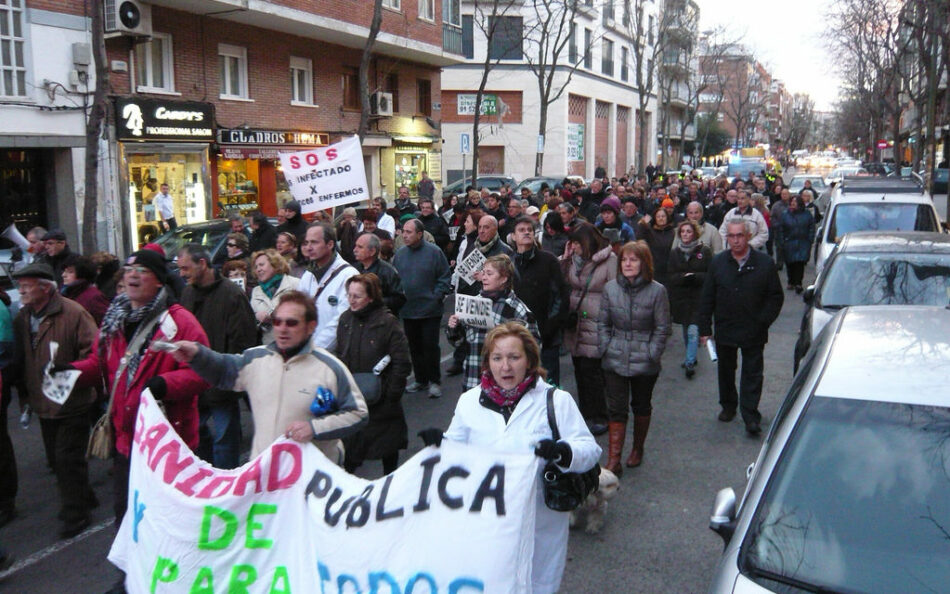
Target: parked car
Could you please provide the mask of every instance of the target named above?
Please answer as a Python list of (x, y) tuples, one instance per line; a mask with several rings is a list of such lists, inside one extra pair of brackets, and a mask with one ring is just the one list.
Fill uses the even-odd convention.
[[(475, 187), (479, 188), (484, 187), (493, 192), (498, 191), (503, 185), (507, 184), (512, 188), (516, 186), (517, 182), (514, 177), (505, 175), (485, 175), (476, 178)], [(464, 193), (466, 187), (472, 185), (471, 178), (465, 178), (454, 182), (443, 187), (442, 192), (442, 198), (444, 200), (454, 195), (458, 195)]]
[(708, 591), (713, 593), (794, 592), (945, 592), (950, 581), (950, 557), (947, 553), (950, 518), (950, 403), (945, 395), (950, 365), (950, 310), (944, 307), (910, 306), (845, 308), (826, 326), (804, 359), (750, 470), (744, 494), (738, 503), (732, 487), (721, 490), (716, 496), (709, 526), (726, 542)]
[[(224, 260), (226, 256), (226, 237), (231, 232), (230, 221), (223, 219), (214, 219), (206, 221), (187, 224), (178, 226), (175, 230), (168, 231), (153, 241), (163, 248), (167, 259), (174, 269), (179, 249), (189, 243), (197, 243), (207, 248), (212, 258), (212, 262), (218, 263)], [(275, 218), (268, 218), (269, 222), (276, 227), (277, 223)]]
[(807, 287), (803, 295), (806, 306), (794, 352), (794, 367), (796, 371), (800, 361), (819, 333), (836, 312), (845, 307), (855, 305), (950, 305), (950, 235), (939, 233), (909, 232), (854, 232), (846, 235), (833, 251), (815, 284)]
[(950, 169), (946, 168), (938, 168), (934, 170), (931, 192), (934, 194), (948, 194), (948, 179), (950, 179)]
[(561, 183), (565, 178), (565, 176), (558, 177), (548, 176), (540, 176), (538, 177), (531, 177), (521, 181), (512, 191), (515, 196), (520, 196), (521, 189), (526, 187), (531, 191), (532, 195), (537, 195), (540, 190), (542, 185), (546, 183), (550, 189), (561, 189)]
[(850, 166), (848, 167), (838, 167), (832, 170), (826, 178), (825, 176), (825, 185), (829, 186), (841, 182), (844, 177), (849, 176), (869, 175), (867, 170), (858, 166)]
[(848, 233), (855, 231), (915, 231), (938, 232), (942, 230), (940, 219), (929, 194), (925, 193), (920, 186), (911, 181), (893, 180), (886, 178), (866, 178), (846, 181), (839, 187), (834, 188), (830, 194), (830, 202), (825, 210), (816, 250), (816, 272), (820, 273), (834, 246)]
[[(788, 184), (788, 189), (793, 195), (798, 193), (804, 188), (804, 184), (806, 180), (810, 181), (813, 188), (817, 191), (819, 195), (824, 192), (827, 188), (823, 178), (819, 175), (794, 175)], [(815, 196), (816, 201), (819, 196)]]

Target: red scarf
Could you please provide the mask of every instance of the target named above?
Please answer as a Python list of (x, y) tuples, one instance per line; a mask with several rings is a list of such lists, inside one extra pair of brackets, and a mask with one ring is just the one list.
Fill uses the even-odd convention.
[(533, 386), (537, 379), (536, 374), (529, 375), (515, 387), (509, 390), (505, 389), (498, 385), (489, 371), (484, 371), (481, 376), (480, 387), (483, 393), (497, 405), (502, 408), (510, 407), (519, 401), (522, 396)]

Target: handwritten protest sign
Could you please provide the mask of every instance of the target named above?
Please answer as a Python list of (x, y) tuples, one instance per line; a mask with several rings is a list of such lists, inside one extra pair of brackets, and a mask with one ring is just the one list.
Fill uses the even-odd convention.
[(42, 385), (42, 392), (46, 397), (60, 405), (64, 404), (68, 398), (81, 372), (77, 370), (67, 370), (54, 373), (50, 373), (59, 347), (58, 342), (52, 340), (49, 345), (50, 353), (50, 360), (43, 372)]
[(453, 226), (448, 228), (448, 234), (451, 241), (455, 241), (458, 235), (458, 234), (460, 227), (458, 226)]
[(492, 314), (492, 300), (478, 296), (469, 296), (461, 294), (456, 294), (455, 299), (455, 314), (463, 324), (472, 327), (484, 329), (490, 329), (495, 326)]
[(464, 280), (469, 284), (474, 284), (476, 281), (473, 274), (481, 270), (485, 263), (486, 259), (479, 249), (473, 249), (469, 255), (457, 265), (455, 273), (460, 278)]
[(292, 195), (300, 203), (303, 214), (363, 200), (369, 198), (369, 190), (365, 173), (361, 146), (358, 137), (353, 136), (331, 145), (293, 153), (280, 153), (281, 166)]
[(495, 451), (444, 441), (441, 447), (424, 449), (391, 474), (371, 482), (351, 475), (330, 462), (315, 446), (281, 438), (244, 466), (231, 470), (219, 470), (196, 458), (172, 428), (151, 396), (142, 394), (131, 455), (129, 506), (108, 558), (126, 573), (126, 587), (131, 593), (210, 592), (388, 592), (524, 593), (530, 591), (539, 460), (534, 454)]

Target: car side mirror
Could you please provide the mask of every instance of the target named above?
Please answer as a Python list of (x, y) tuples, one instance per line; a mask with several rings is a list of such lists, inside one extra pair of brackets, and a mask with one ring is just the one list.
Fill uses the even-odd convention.
[(730, 486), (721, 490), (717, 493), (711, 513), (709, 525), (710, 529), (719, 534), (725, 544), (728, 544), (736, 528), (736, 496), (735, 492)]
[(803, 301), (807, 304), (811, 304), (814, 298), (815, 292), (815, 286), (810, 284), (804, 291), (802, 295)]

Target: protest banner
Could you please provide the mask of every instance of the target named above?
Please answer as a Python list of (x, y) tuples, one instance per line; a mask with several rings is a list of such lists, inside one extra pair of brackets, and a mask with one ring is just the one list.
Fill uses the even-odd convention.
[(530, 591), (534, 525), (540, 460), (531, 452), (515, 453), (477, 448), (445, 440), (440, 448), (423, 449), (388, 476), (370, 482), (351, 475), (329, 461), (315, 446), (281, 438), (244, 466), (231, 470), (219, 470), (196, 458), (173, 429), (150, 394), (142, 394), (131, 453), (128, 508), (108, 558), (126, 573), (126, 588), (130, 593), (300, 592), (430, 593), (522, 593)]
[(470, 254), (456, 266), (455, 272), (458, 277), (463, 279), (469, 284), (474, 284), (476, 281), (473, 275), (482, 269), (486, 259), (480, 250), (476, 248), (472, 250)]
[(281, 166), (292, 195), (301, 204), (301, 213), (307, 213), (364, 200), (370, 198), (363, 162), (362, 150), (358, 137), (353, 136), (331, 145), (293, 153), (280, 153)]
[(490, 299), (478, 296), (469, 296), (462, 294), (456, 294), (455, 299), (455, 313), (460, 322), (471, 327), (486, 329), (492, 329), (495, 325), (492, 313), (492, 302)]

